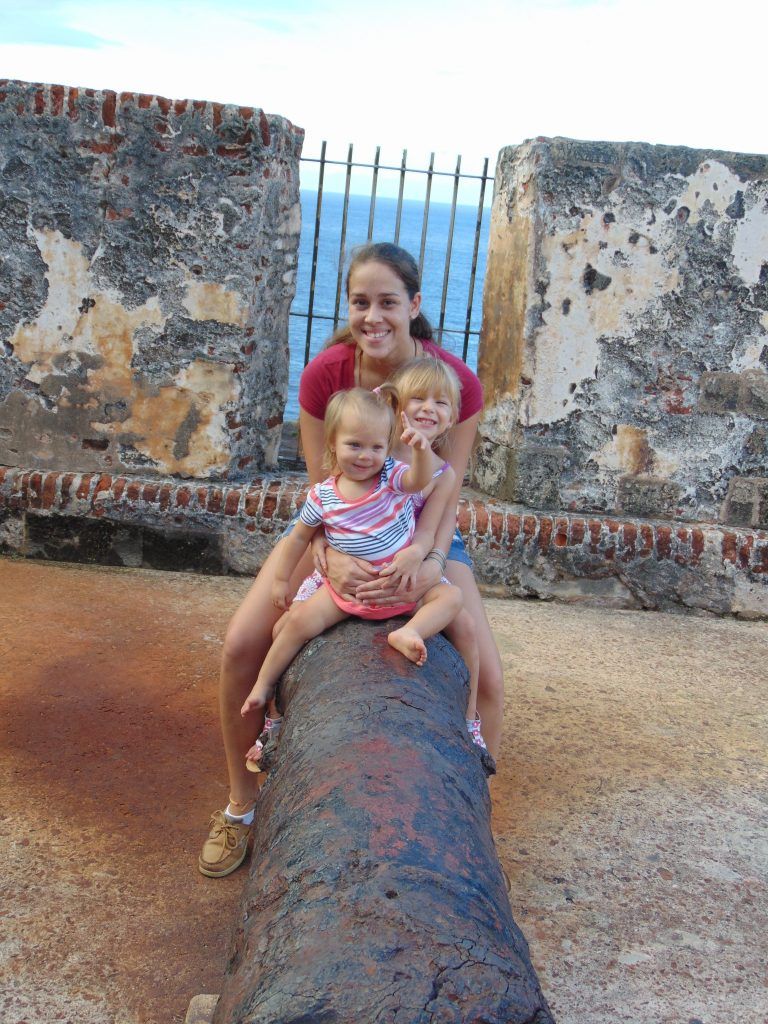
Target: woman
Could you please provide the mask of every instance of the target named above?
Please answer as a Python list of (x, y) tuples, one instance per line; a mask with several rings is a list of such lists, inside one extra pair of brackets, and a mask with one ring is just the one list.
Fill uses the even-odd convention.
[[(425, 561), (407, 598), (417, 601), (440, 580), (442, 552), (447, 554), (445, 576), (462, 591), (464, 606), (474, 618), (480, 657), (477, 707), (483, 723), (483, 734), (492, 756), (497, 756), (500, 741), (504, 694), (501, 664), (463, 542), (456, 536), (455, 511), (482, 409), (482, 388), (477, 378), (462, 361), (433, 344), (431, 327), (422, 313), (418, 267), (411, 256), (396, 245), (383, 243), (366, 245), (355, 252), (346, 278), (350, 321), (306, 367), (299, 382), (300, 428), (310, 484), (322, 480), (323, 420), (326, 404), (334, 392), (357, 385), (373, 391), (395, 370), (414, 357), (430, 354), (447, 362), (456, 370), (462, 385), (460, 420), (451, 430), (445, 455), (455, 471), (456, 482), (441, 521), (434, 525), (434, 547)], [(272, 627), (282, 612), (272, 605), (271, 590), (280, 540), (229, 625), (223, 648), (220, 687), (220, 714), (231, 789), (228, 809), (216, 812), (198, 864), (202, 874), (219, 878), (235, 870), (244, 860), (258, 792), (257, 778), (245, 768), (245, 754), (252, 745), (254, 732), (253, 716), (241, 717), (240, 710), (271, 642)], [(326, 555), (328, 575), (336, 591), (347, 600), (396, 605), (404, 599), (386, 578), (379, 578), (367, 563), (328, 548)], [(308, 557), (299, 567), (291, 581), (294, 591), (314, 567)]]

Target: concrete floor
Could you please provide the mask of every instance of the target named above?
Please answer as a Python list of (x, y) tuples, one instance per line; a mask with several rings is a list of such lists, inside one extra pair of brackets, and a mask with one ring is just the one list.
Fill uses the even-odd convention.
[[(505, 741), (493, 798), (499, 853), (512, 881), (512, 911), (528, 939), (545, 992), (560, 1024), (763, 1024), (768, 1021), (766, 950), (768, 860), (766, 730), (766, 624), (539, 603), (486, 601), (505, 662), (509, 695)], [(0, 761), (0, 855), (3, 861), (0, 939), (0, 1019), (5, 1024), (170, 1024), (182, 1021), (192, 995), (218, 991), (244, 873), (213, 882), (197, 874), (196, 859), (209, 814), (227, 798), (216, 718), (216, 667), (223, 627), (248, 584), (242, 580), (0, 559), (0, 714), (5, 736)]]

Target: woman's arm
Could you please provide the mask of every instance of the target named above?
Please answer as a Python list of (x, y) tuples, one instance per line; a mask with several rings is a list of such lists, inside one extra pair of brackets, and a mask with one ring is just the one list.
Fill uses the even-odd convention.
[(447, 460), (454, 470), (455, 476), (453, 487), (448, 496), (445, 510), (435, 534), (433, 546), (447, 554), (456, 526), (456, 512), (461, 489), (474, 443), (481, 414), (479, 410), (475, 415), (456, 425), (449, 434), (449, 445), (446, 452)]
[(307, 468), (310, 486), (324, 479), (327, 474), (323, 471), (324, 439), (324, 423), (301, 408), (299, 418), (301, 444)]
[[(311, 485), (321, 481), (325, 476), (323, 464), (324, 443), (324, 423), (301, 408), (299, 416), (301, 445), (307, 467), (309, 481)], [(311, 547), (313, 560), (316, 569), (324, 576), (327, 572), (326, 549), (324, 534), (322, 531), (318, 531), (312, 541)]]

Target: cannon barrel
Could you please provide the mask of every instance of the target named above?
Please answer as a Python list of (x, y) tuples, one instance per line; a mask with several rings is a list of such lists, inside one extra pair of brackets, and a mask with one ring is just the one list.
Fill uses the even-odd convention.
[(490, 827), (490, 801), (481, 759), (463, 724), (468, 680), (464, 663), (444, 637), (430, 639), (427, 665), (418, 669), (385, 642), (393, 623), (350, 619), (308, 644), (282, 679), (280, 693), (285, 719), (272, 771), (260, 797), (251, 866), (214, 1022), (218, 1024), (434, 1024), (553, 1024), (522, 934), (514, 923)]

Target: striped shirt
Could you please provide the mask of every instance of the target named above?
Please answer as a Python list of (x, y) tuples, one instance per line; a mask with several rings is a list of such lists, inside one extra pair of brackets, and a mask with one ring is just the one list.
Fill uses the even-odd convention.
[(340, 494), (333, 476), (312, 487), (300, 512), (300, 520), (312, 528), (323, 524), (329, 545), (350, 555), (374, 562), (388, 561), (412, 540), (415, 528), (414, 508), (411, 494), (402, 489), (402, 480), (409, 466), (388, 456), (383, 466), (379, 478), (369, 492), (358, 499), (350, 500)]

